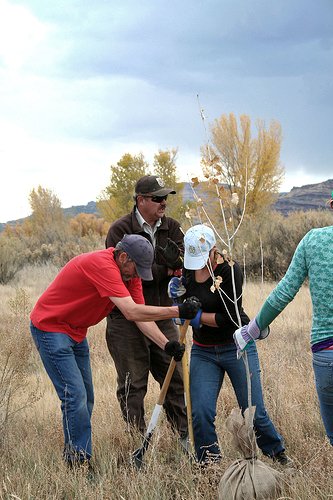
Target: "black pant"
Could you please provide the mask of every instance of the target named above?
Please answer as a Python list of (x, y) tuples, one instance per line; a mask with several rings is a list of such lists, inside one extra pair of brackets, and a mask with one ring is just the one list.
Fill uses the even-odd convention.
[[(144, 434), (146, 427), (144, 416), (144, 400), (147, 390), (149, 371), (158, 383), (162, 386), (171, 358), (159, 347), (142, 334), (134, 322), (127, 321), (119, 312), (113, 312), (107, 319), (106, 337), (108, 348), (113, 359), (117, 373), (117, 396), (125, 421), (138, 428)], [(181, 363), (178, 362), (165, 399), (164, 407), (167, 418), (173, 428), (177, 429), (182, 437), (187, 434), (187, 419), (184, 401), (184, 390), (182, 378)], [(171, 319), (156, 322), (159, 328), (169, 340), (179, 340), (178, 329)]]

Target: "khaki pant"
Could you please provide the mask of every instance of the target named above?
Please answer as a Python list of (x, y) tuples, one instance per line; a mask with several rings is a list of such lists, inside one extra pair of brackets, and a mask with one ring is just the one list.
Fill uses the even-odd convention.
[[(127, 321), (119, 312), (113, 312), (107, 319), (106, 337), (108, 348), (113, 359), (117, 373), (117, 394), (124, 420), (130, 424), (138, 428), (141, 433), (145, 433), (146, 427), (144, 413), (144, 400), (147, 390), (149, 371), (157, 382), (162, 386), (171, 358), (162, 349), (143, 335), (134, 322)], [(187, 423), (181, 367), (181, 363), (178, 362), (167, 393), (164, 406), (167, 418), (173, 429), (177, 429), (181, 437), (187, 435)], [(170, 319), (156, 322), (160, 329), (169, 340), (179, 340), (178, 328)]]

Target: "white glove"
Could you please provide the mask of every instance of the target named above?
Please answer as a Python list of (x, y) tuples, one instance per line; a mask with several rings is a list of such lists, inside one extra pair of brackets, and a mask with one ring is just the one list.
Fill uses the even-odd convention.
[(237, 349), (237, 359), (240, 359), (244, 351), (252, 341), (266, 338), (271, 330), (267, 327), (261, 331), (256, 320), (257, 319), (252, 319), (249, 324), (237, 329), (234, 333), (233, 336)]

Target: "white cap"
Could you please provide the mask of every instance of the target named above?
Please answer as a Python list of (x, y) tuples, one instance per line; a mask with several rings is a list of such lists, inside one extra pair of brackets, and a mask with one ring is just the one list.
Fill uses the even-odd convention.
[(216, 242), (215, 236), (213, 230), (209, 227), (203, 224), (199, 224), (191, 227), (186, 233), (184, 237), (185, 254), (184, 257), (184, 268), (191, 270), (198, 270), (204, 268), (209, 257), (210, 250), (215, 246)]

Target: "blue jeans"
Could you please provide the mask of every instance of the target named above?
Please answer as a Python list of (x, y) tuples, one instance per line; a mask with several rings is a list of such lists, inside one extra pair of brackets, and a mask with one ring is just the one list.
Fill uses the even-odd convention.
[(322, 418), (326, 433), (330, 441), (330, 444), (333, 445), (333, 350), (326, 350), (313, 353), (313, 366), (315, 377), (316, 388), (319, 400), (321, 416)]
[[(219, 459), (221, 455), (215, 425), (217, 400), (221, 389), (225, 374), (228, 374), (235, 392), (239, 406), (244, 411), (248, 406), (248, 398), (245, 366), (243, 360), (237, 360), (235, 344), (229, 344), (224, 346), (204, 347), (193, 345), (191, 350), (190, 379), (193, 426), (196, 453), (199, 461), (204, 462), (212, 458)], [(264, 405), (260, 376), (260, 369), (257, 351), (254, 342), (247, 350), (249, 367), (251, 375), (252, 395), (252, 404), (256, 406), (254, 422), (257, 444), (264, 454), (273, 457), (284, 449), (282, 438), (275, 428), (268, 415)]]
[(70, 465), (90, 458), (92, 453), (91, 432), (91, 417), (94, 401), (94, 395), (88, 342), (85, 338), (80, 344), (64, 333), (46, 332), (38, 329), (31, 322), (30, 327), (32, 336), (41, 358), (46, 371), (52, 382), (61, 401), (61, 406), (63, 421), (63, 428), (65, 445), (64, 450), (64, 458)]

